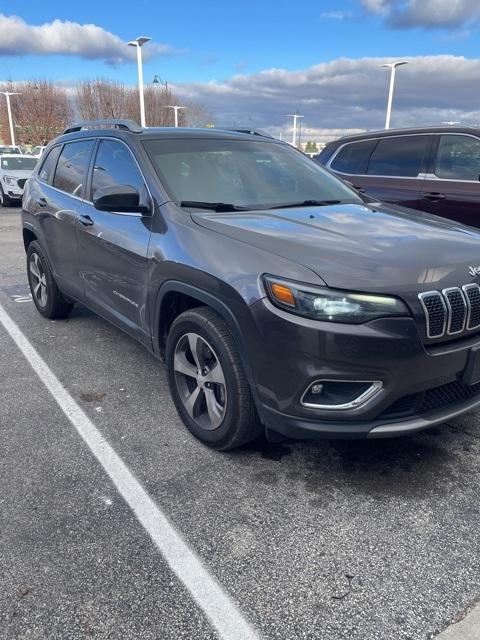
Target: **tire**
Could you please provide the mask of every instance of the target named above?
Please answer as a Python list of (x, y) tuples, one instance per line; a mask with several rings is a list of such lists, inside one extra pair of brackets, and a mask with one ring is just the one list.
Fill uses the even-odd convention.
[(53, 319), (65, 318), (71, 311), (74, 305), (71, 301), (67, 300), (60, 291), (54, 279), (50, 266), (46, 257), (37, 241), (32, 241), (29, 245), (27, 251), (27, 270), (28, 280), (33, 301), (39, 313), (46, 318)]
[(171, 326), (166, 342), (166, 362), (170, 391), (179, 415), (192, 434), (209, 447), (219, 450), (226, 450), (238, 447), (256, 438), (264, 430), (258, 418), (250, 387), (243, 368), (237, 347), (231, 333), (222, 318), (209, 307), (199, 307), (187, 311), (178, 316)]
[(8, 207), (12, 204), (10, 199), (3, 191), (2, 187), (0, 185), (0, 206), (3, 207)]

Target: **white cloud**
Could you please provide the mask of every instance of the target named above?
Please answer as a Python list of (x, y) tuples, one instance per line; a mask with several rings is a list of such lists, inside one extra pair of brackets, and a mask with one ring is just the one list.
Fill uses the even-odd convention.
[(403, 28), (421, 27), (426, 28), (456, 28), (471, 24), (480, 20), (480, 3), (476, 0), (360, 0), (363, 6), (372, 13), (382, 16), (387, 24), (394, 27)]
[(350, 19), (354, 17), (354, 13), (351, 11), (346, 11), (338, 10), (336, 11), (332, 11), (324, 12), (320, 14), (320, 18), (327, 19), (340, 20), (346, 20)]
[[(74, 22), (57, 20), (37, 26), (28, 24), (20, 17), (0, 14), (0, 55), (7, 56), (19, 56), (28, 54), (45, 55), (55, 54), (77, 56), (89, 59), (99, 59), (111, 64), (122, 63), (135, 58), (135, 52), (132, 47), (128, 47), (120, 37), (94, 24), (81, 24)], [(145, 56), (160, 55), (169, 55), (175, 53), (168, 45), (151, 43), (145, 47)]]
[[(216, 126), (247, 125), (269, 130), (277, 136), (280, 130), (289, 135), (291, 119), (285, 115), (298, 109), (305, 116), (302, 122), (303, 128), (308, 128), (311, 139), (323, 140), (338, 137), (344, 130), (371, 129), (383, 128), (389, 77), (387, 70), (378, 67), (385, 62), (391, 62), (390, 58), (368, 58), (356, 59), (342, 58), (296, 71), (287, 71), (283, 69), (269, 69), (253, 74), (238, 74), (222, 82), (184, 84), (173, 87), (185, 100), (198, 101), (212, 112)], [(442, 56), (422, 56), (405, 58), (410, 64), (398, 70), (394, 100), (392, 126), (436, 125), (444, 121), (460, 121), (466, 124), (480, 124), (480, 107), (473, 87), (477, 86), (480, 75), (480, 60), (446, 55)]]

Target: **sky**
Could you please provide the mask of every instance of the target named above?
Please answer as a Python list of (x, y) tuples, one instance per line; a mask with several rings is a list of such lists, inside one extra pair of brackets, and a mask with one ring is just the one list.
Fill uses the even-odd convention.
[(133, 48), (126, 46), (127, 41), (143, 34), (153, 39), (144, 48), (144, 82), (151, 82), (155, 74), (168, 81), (184, 102), (197, 101), (208, 108), (216, 125), (246, 125), (267, 129), (276, 135), (291, 136), (291, 119), (285, 116), (298, 110), (303, 116), (303, 139), (328, 140), (349, 131), (381, 128), (384, 123), (389, 76), (379, 64), (400, 59), (410, 62), (398, 70), (392, 126), (409, 126), (454, 121), (470, 124), (480, 124), (480, 59), (478, 55), (480, 30), (480, 0), (299, 0), (295, 3), (284, 0), (232, 0), (228, 2), (188, 0), (160, 4), (159, 0), (66, 2), (62, 0), (34, 1), (0, 0), (0, 81), (46, 77), (70, 86), (81, 79), (102, 77), (133, 84), (138, 80)]

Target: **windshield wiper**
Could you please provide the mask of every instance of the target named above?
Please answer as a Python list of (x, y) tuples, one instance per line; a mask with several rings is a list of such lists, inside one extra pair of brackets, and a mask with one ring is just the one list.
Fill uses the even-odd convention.
[(251, 210), (247, 207), (239, 206), (231, 203), (215, 202), (189, 201), (181, 201), (180, 204), (181, 207), (194, 208), (204, 209), (219, 212), (246, 211)]
[(321, 200), (310, 199), (302, 201), (286, 203), (272, 206), (267, 208), (271, 209), (292, 208), (298, 207), (319, 206), (323, 206), (341, 204), (347, 202), (347, 201), (335, 199), (325, 200)]

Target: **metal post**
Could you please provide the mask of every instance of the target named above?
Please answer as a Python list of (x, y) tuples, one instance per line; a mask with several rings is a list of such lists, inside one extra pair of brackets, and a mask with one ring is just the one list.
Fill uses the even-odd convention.
[(140, 123), (142, 127), (146, 127), (145, 113), (144, 94), (143, 81), (143, 77), (142, 54), (141, 47), (137, 42), (137, 56), (138, 78), (139, 91), (140, 105)]

